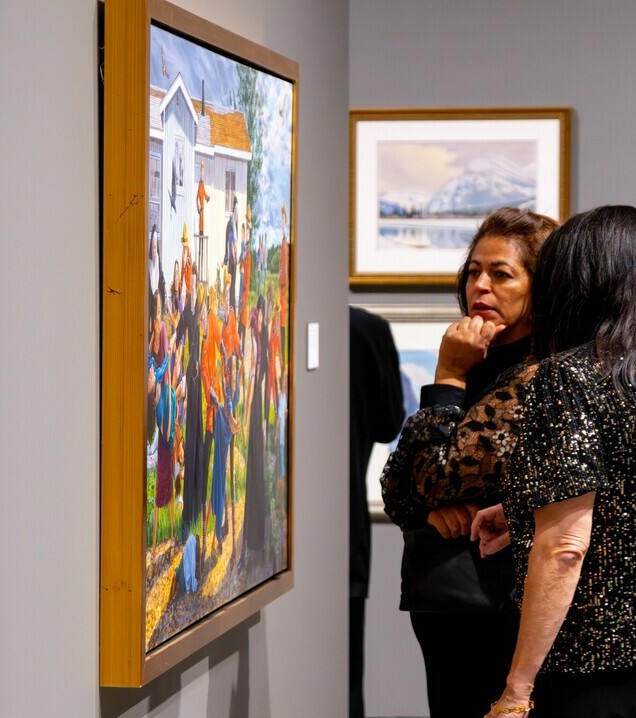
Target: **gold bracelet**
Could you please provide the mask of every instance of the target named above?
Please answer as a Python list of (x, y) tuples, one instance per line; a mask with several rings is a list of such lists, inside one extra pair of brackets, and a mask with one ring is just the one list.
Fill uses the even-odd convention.
[(500, 714), (504, 714), (513, 713), (518, 714), (528, 712), (534, 708), (534, 701), (529, 700), (527, 706), (521, 706), (509, 707), (505, 708), (500, 706), (497, 706), (497, 702), (491, 704), (491, 709), (493, 713)]

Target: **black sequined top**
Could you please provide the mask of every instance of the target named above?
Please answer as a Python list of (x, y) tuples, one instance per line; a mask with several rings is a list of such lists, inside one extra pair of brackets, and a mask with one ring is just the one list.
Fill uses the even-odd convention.
[(533, 511), (544, 505), (596, 491), (591, 540), (571, 607), (542, 669), (547, 672), (583, 673), (630, 668), (636, 665), (636, 437), (636, 396), (626, 400), (615, 390), (607, 373), (602, 370), (590, 346), (544, 360), (527, 388), (521, 433), (515, 451), (504, 472), (501, 489), (512, 541), (518, 585), (523, 587), (534, 526)]

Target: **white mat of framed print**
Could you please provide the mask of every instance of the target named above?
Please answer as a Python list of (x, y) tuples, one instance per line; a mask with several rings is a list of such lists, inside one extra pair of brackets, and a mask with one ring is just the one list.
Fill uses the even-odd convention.
[(430, 110), (351, 110), (350, 116), (350, 282), (352, 289), (375, 288), (398, 289), (403, 286), (453, 284), (466, 249), (480, 222), (491, 211), (504, 206), (523, 208), (563, 220), (569, 212), (569, 138), (570, 110), (565, 108), (552, 109)]
[[(439, 347), (443, 335), (449, 325), (461, 317), (458, 305), (379, 305), (368, 304), (360, 306), (389, 320), (399, 359), (404, 400), (405, 418), (418, 411), (420, 390), (421, 386), (433, 382)], [(390, 452), (394, 449), (398, 439), (390, 444), (374, 444), (367, 472), (367, 493), (370, 511), (374, 521), (389, 521), (384, 513), (379, 478)]]

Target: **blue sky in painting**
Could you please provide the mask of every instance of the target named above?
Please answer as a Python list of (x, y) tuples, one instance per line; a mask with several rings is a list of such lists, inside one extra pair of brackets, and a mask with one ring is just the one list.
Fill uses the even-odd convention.
[[(267, 231), (268, 245), (279, 244), (281, 239), (281, 218), (280, 209), (284, 200), (288, 210), (288, 222), (290, 218), (291, 193), (292, 113), (293, 84), (260, 70), (257, 87), (263, 106), (262, 118), (263, 160), (259, 183), (260, 190), (258, 203), (252, 213), (260, 219), (260, 231)], [(237, 92), (236, 61), (153, 25), (151, 33), (150, 68), (150, 84), (167, 91), (179, 72), (191, 97), (201, 99), (202, 79), (205, 84), (205, 103), (232, 108)]]
[(408, 350), (398, 349), (403, 386), (405, 409), (408, 417), (419, 408), (420, 389), (422, 385), (432, 383), (437, 361), (438, 350)]

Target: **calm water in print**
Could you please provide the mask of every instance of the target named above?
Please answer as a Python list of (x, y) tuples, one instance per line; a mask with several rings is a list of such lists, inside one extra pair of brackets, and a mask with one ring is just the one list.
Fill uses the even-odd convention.
[(423, 248), (455, 249), (468, 247), (477, 227), (477, 220), (464, 222), (460, 225), (443, 223), (427, 224), (421, 221), (414, 220), (400, 224), (392, 222), (388, 224), (381, 220), (379, 224), (379, 249), (397, 249), (402, 246), (406, 249)]

